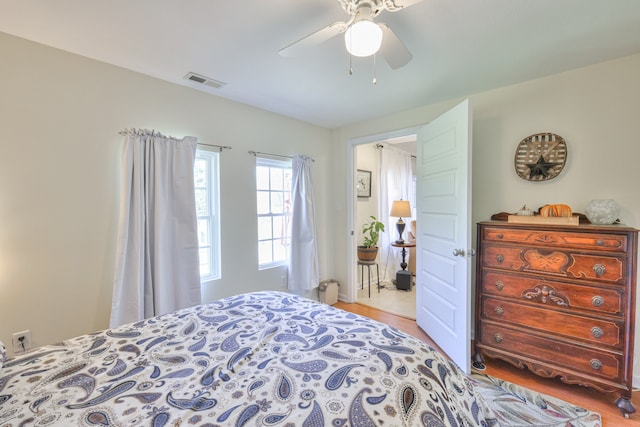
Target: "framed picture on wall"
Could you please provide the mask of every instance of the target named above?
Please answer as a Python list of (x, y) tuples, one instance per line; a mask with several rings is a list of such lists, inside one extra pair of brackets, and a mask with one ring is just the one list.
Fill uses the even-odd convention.
[(357, 197), (371, 197), (371, 171), (361, 170), (357, 169)]

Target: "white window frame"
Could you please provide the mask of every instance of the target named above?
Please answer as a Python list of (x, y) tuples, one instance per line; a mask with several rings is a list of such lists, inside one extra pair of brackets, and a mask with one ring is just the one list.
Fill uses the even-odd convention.
[(202, 221), (207, 221), (209, 230), (208, 236), (209, 244), (200, 240), (201, 233), (198, 229), (200, 257), (202, 257), (203, 249), (209, 249), (209, 260), (210, 270), (209, 274), (200, 274), (201, 283), (207, 281), (218, 280), (222, 277), (221, 265), (220, 208), (220, 203), (219, 196), (220, 192), (219, 165), (219, 151), (203, 146), (198, 146), (196, 153), (196, 160), (205, 160), (209, 172), (206, 185), (203, 187), (199, 187), (194, 183), (195, 189), (205, 189), (207, 196), (207, 207), (208, 214), (204, 215), (197, 214), (198, 224)]
[[(292, 170), (292, 160), (282, 160), (259, 156), (256, 156), (256, 172), (258, 167), (266, 167)], [(276, 261), (266, 262), (260, 262), (260, 253), (258, 253), (258, 266), (259, 270), (263, 270), (282, 266), (288, 264), (289, 253), (287, 248), (285, 259)], [(284, 213), (275, 213), (271, 212), (267, 213), (260, 213), (256, 212), (257, 216), (257, 221), (259, 222), (261, 218), (269, 218), (291, 216), (290, 210), (288, 214)], [(269, 182), (269, 193), (286, 192), (292, 193), (290, 188), (281, 190), (271, 190), (272, 186)], [(260, 239), (259, 234), (257, 237), (258, 248), (261, 242), (278, 240), (273, 236), (269, 239)], [(256, 181), (256, 198), (260, 192), (265, 190), (259, 190)], [(289, 246), (290, 244), (290, 236), (287, 231), (287, 239), (289, 239)], [(260, 227), (258, 223), (258, 228)]]

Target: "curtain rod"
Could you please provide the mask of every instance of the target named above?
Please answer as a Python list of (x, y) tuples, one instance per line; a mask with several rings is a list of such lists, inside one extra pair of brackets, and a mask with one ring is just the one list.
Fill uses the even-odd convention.
[(232, 147), (230, 146), (224, 146), (212, 144), (202, 143), (198, 142), (197, 145), (207, 146), (212, 147), (216, 147), (221, 152), (226, 149), (232, 149)]
[[(131, 133), (138, 134), (145, 134), (156, 135), (172, 139), (179, 140), (180, 138), (173, 137), (171, 136), (167, 137), (161, 133), (154, 130), (149, 131), (149, 130), (134, 129), (128, 130), (130, 129), (126, 129), (117, 133), (123, 136), (127, 135)], [(217, 148), (221, 153), (225, 149), (231, 149), (231, 146), (226, 146), (197, 142), (197, 145), (208, 146)]]
[[(376, 144), (376, 148), (381, 149), (385, 148), (385, 146), (381, 144)], [(388, 147), (397, 151), (401, 151), (407, 153), (407, 154), (409, 153), (403, 150), (400, 150), (393, 147)], [(416, 155), (411, 154), (411, 157), (415, 159), (417, 158)]]
[[(253, 151), (249, 151), (247, 152), (255, 157), (260, 155), (267, 156), (281, 158), (286, 158), (291, 159), (294, 157), (285, 155), (274, 154), (262, 152)], [(315, 162), (315, 159), (311, 158), (312, 161)]]

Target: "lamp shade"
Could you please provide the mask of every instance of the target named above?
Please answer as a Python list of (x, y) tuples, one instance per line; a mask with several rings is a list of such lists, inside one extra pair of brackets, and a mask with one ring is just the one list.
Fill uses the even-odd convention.
[(347, 50), (351, 55), (359, 57), (366, 57), (372, 55), (378, 51), (382, 42), (382, 29), (376, 24), (370, 20), (366, 19), (362, 19), (352, 24), (347, 30), (345, 34), (345, 45)]
[(397, 200), (393, 202), (390, 215), (392, 217), (408, 218), (412, 216), (409, 200)]

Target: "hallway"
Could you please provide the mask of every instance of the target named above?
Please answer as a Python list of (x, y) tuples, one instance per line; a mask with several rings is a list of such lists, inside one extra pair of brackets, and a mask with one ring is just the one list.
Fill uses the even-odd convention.
[(377, 282), (371, 282), (371, 299), (368, 295), (368, 283), (365, 279), (364, 285), (364, 289), (358, 288), (358, 294), (357, 303), (363, 305), (371, 307), (403, 317), (416, 320), (416, 289), (415, 285), (411, 286), (411, 291), (399, 290), (391, 283), (387, 282), (381, 282), (382, 287), (379, 293), (376, 287)]

